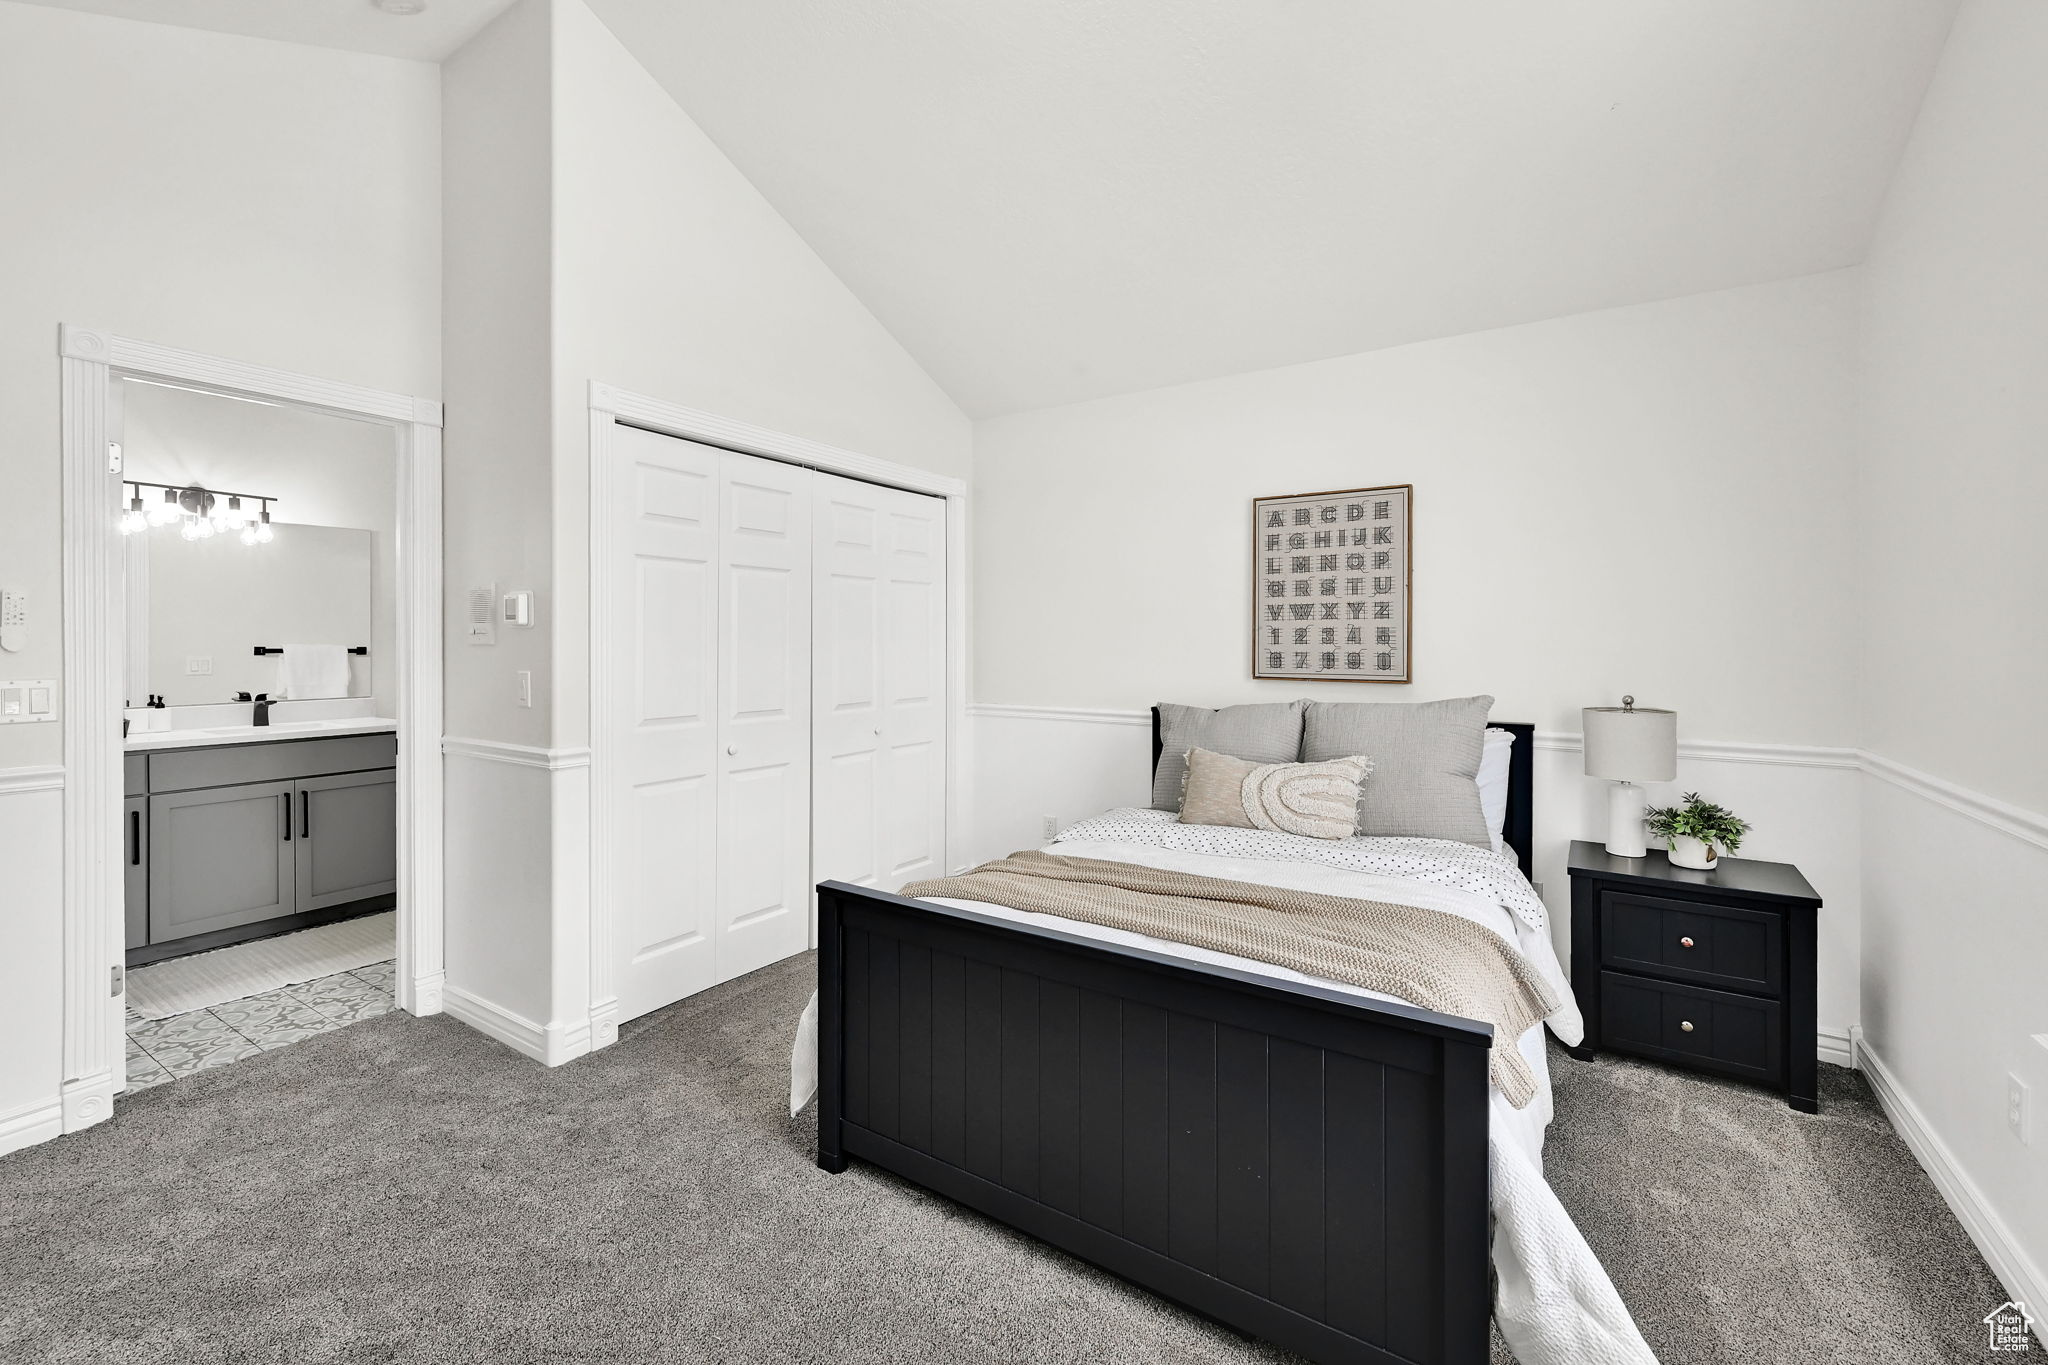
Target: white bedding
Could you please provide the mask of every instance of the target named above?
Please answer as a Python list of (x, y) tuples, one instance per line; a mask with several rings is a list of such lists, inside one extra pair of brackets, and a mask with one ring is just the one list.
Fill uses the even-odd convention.
[[(1359, 838), (1327, 842), (1256, 830), (1180, 825), (1169, 811), (1117, 810), (1071, 827), (1048, 851), (1348, 897), (1391, 901), (1451, 913), (1483, 925), (1515, 945), (1567, 1003), (1547, 1021), (1563, 1042), (1578, 1043), (1584, 1026), (1543, 922), (1541, 904), (1513, 861), (1472, 846), (1431, 840)], [(1521, 1365), (1655, 1365), (1653, 1357), (1597, 1259), (1542, 1176), (1542, 1146), (1553, 1107), (1541, 1026), (1530, 1028), (1516, 1043), (1539, 1079), (1538, 1096), (1518, 1111), (1495, 1088), (1490, 1103), (1491, 1204), (1494, 1216), (1493, 1259), (1498, 1278), (1495, 1311), (1504, 1336)], [(941, 900), (983, 914), (1374, 999), (1389, 997), (1268, 964), (1083, 922), (979, 902)], [(804, 1011), (792, 1059), (791, 1115), (808, 1103), (816, 1088), (816, 997)]]

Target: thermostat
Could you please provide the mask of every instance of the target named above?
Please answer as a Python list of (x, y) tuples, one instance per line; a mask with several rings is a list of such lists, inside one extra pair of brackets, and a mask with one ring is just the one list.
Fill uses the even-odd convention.
[(533, 615), (533, 592), (525, 590), (505, 594), (502, 604), (501, 619), (504, 624), (516, 627), (530, 627), (534, 624)]

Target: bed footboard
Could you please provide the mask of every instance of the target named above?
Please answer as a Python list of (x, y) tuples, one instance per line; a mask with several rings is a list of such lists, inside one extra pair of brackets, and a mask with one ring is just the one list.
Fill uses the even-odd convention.
[(820, 886), (819, 1166), (834, 1172), (858, 1156), (1237, 1329), (1322, 1362), (1484, 1363), (1490, 1310), (1487, 1207), (1488, 1025), (1120, 947), (829, 881)]

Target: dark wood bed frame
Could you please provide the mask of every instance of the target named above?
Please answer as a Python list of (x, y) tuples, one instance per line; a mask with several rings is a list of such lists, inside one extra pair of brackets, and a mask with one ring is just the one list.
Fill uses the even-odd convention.
[[(1482, 1365), (1488, 1354), (1488, 1024), (1114, 945), (832, 881), (820, 885), (819, 1167), (836, 1173), (857, 1156), (1236, 1329), (1331, 1365)], [(1515, 733), (1506, 839), (1529, 870), (1532, 726), (1507, 725)]]

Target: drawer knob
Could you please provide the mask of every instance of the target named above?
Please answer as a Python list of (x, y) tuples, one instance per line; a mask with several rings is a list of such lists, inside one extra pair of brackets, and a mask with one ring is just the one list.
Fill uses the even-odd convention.
[(1693, 938), (1689, 936), (1682, 936), (1679, 941), (1682, 947), (1689, 949), (1695, 947), (1695, 942)]
[(1694, 1031), (1694, 1025), (1690, 1020), (1681, 1021), (1680, 1027), (1683, 1032), (1689, 1033)]

